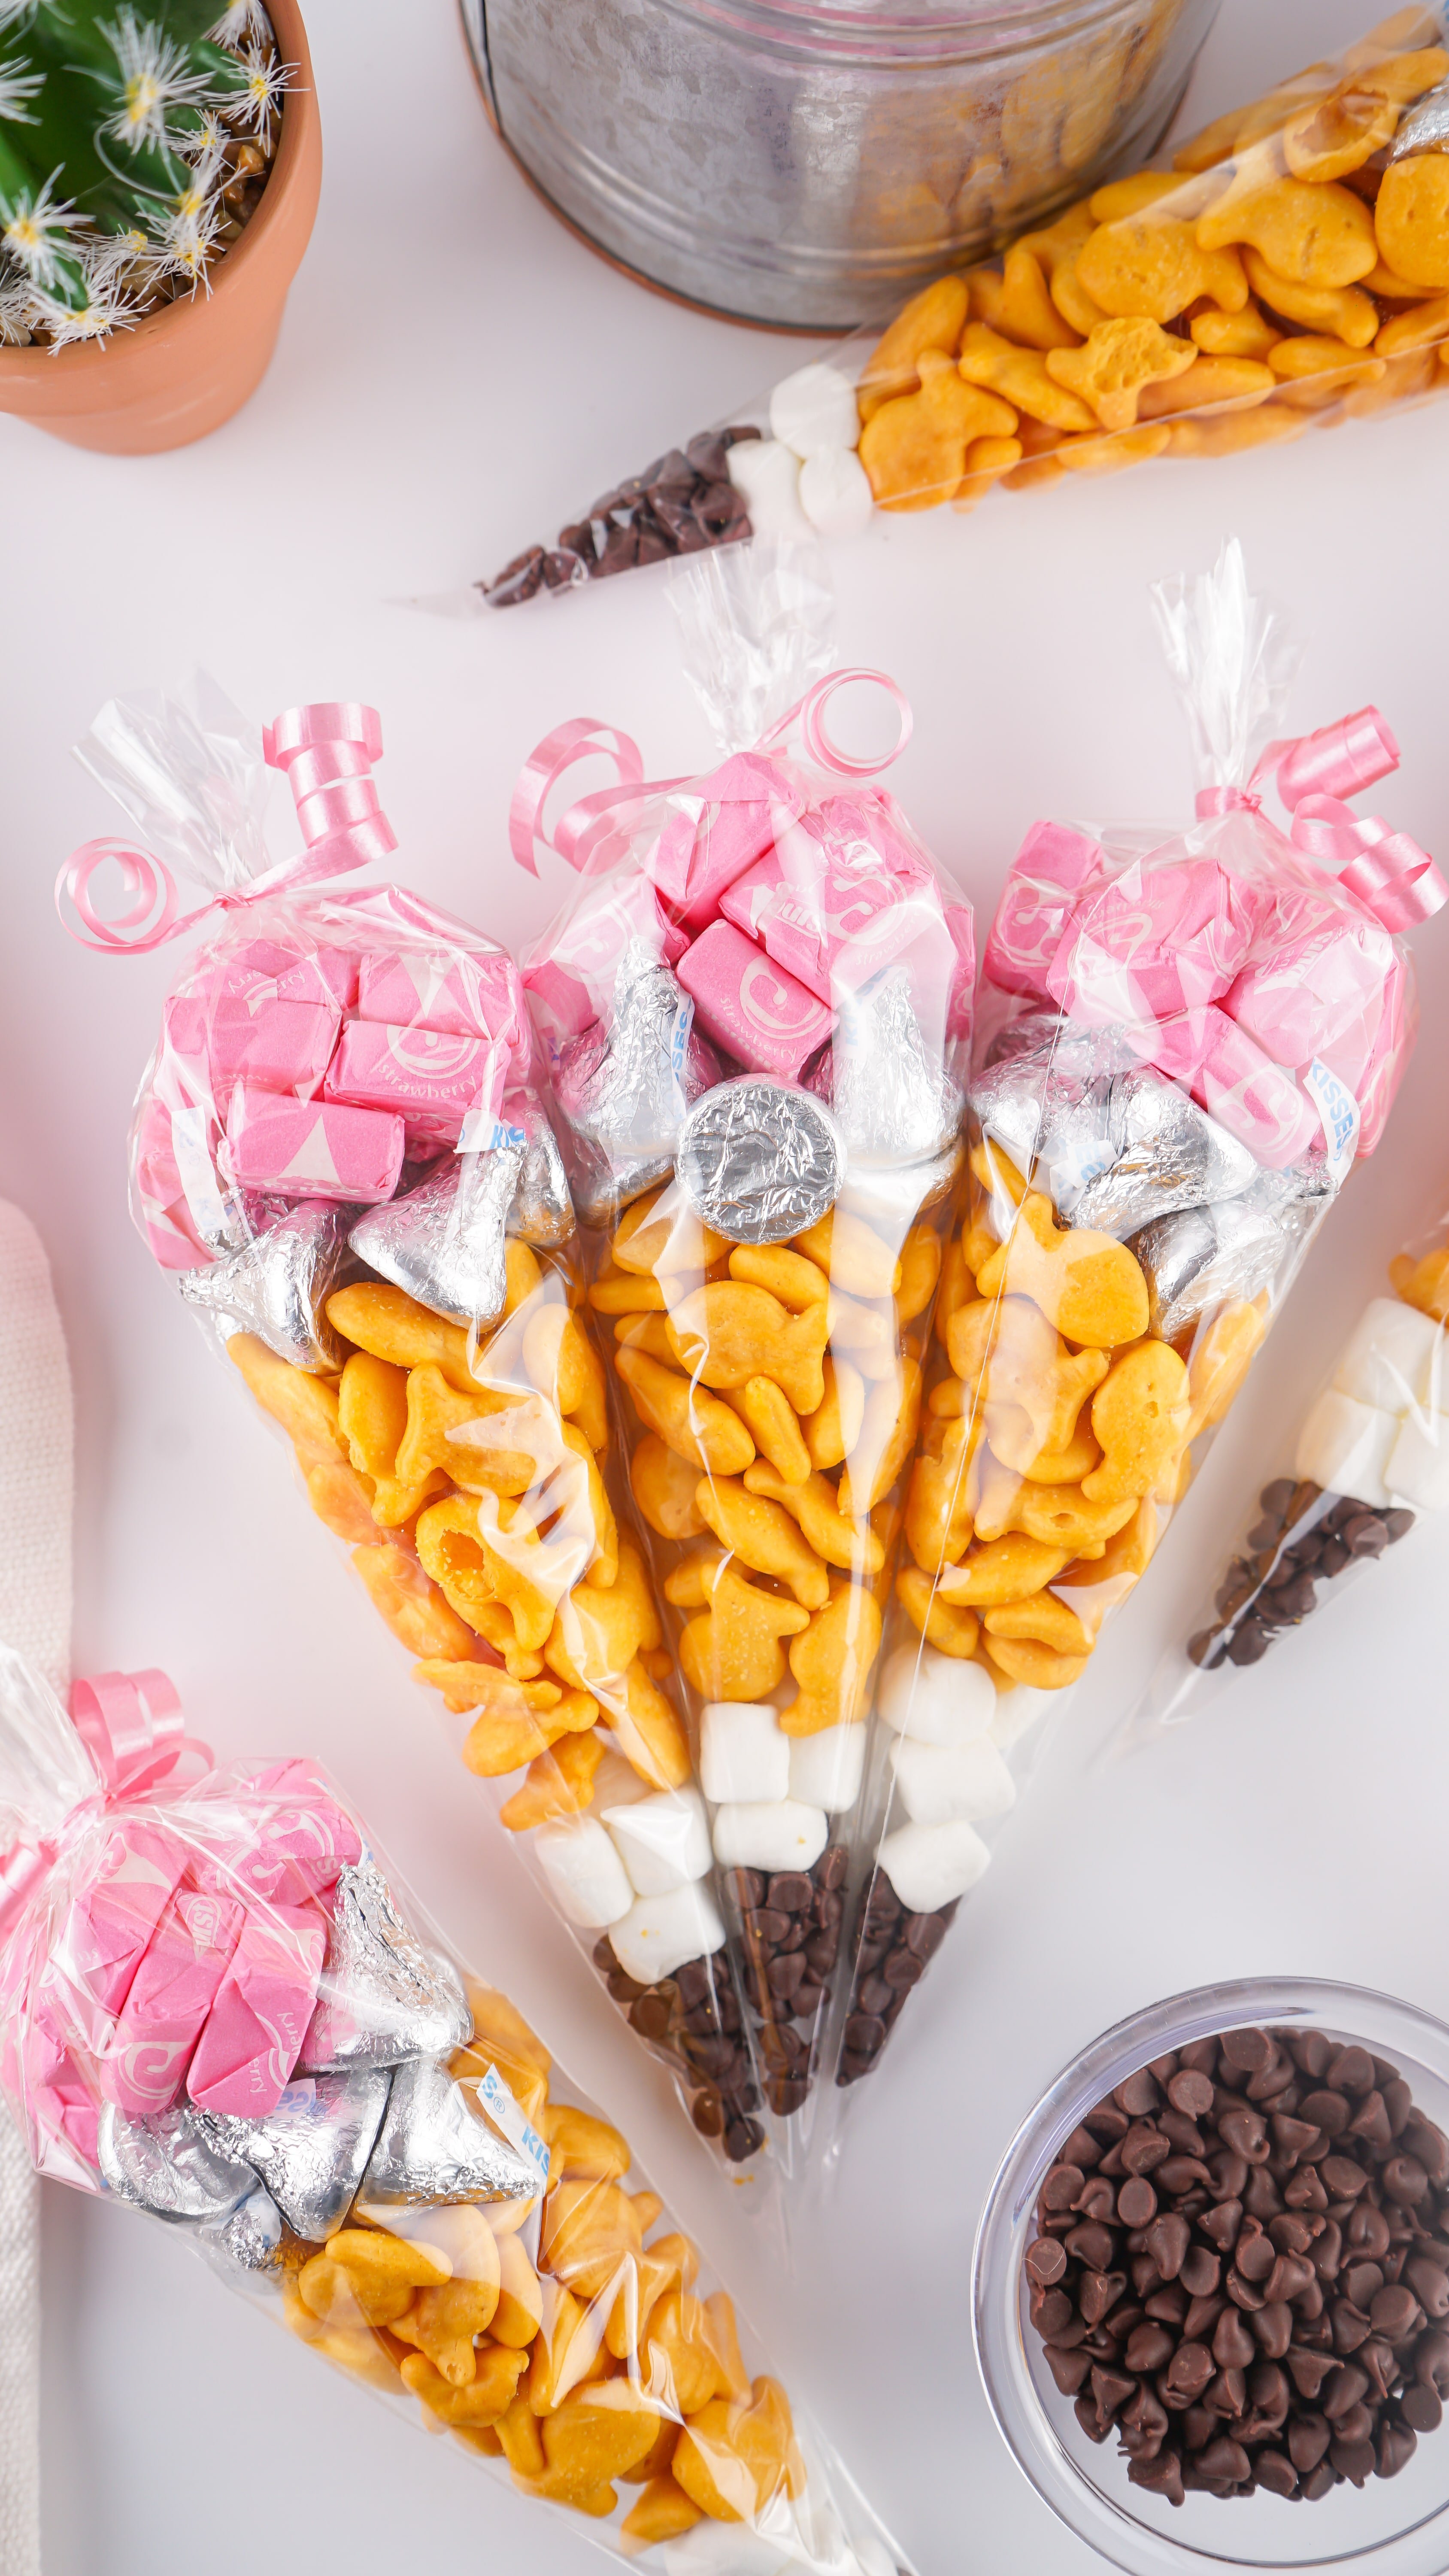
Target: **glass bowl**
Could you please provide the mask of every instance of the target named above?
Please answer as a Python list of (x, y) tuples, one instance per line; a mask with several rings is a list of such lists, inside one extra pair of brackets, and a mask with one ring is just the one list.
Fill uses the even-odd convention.
[(1337, 2487), (1319, 2503), (1295, 2505), (1263, 2492), (1227, 2501), (1193, 2491), (1179, 2508), (1130, 2485), (1114, 2445), (1089, 2442), (1053, 2381), (1029, 2318), (1023, 2257), (1034, 2233), (1033, 2212), (1044, 2177), (1066, 2139), (1088, 2111), (1136, 2070), (1169, 2051), (1236, 2026), (1312, 2027), (1396, 2063), (1427, 2118), (1449, 2129), (1449, 2026), (1405, 2003), (1372, 1991), (1311, 1979), (1238, 1980), (1171, 1997), (1134, 2015), (1099, 2037), (1061, 2074), (1020, 2126), (992, 2186), (978, 2232), (973, 2265), (973, 2322), (977, 2355), (991, 2409), (1020, 2469), (1060, 2520), (1127, 2576), (1188, 2576), (1205, 2569), (1253, 2569), (1307, 2576), (1334, 2568), (1355, 2576), (1440, 2576), (1449, 2564), (1449, 2421), (1425, 2437), (1397, 2478)]

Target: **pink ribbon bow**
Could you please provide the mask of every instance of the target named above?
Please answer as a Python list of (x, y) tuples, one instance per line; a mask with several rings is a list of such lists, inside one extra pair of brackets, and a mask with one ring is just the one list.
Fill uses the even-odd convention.
[[(371, 769), (383, 752), (378, 711), (354, 702), (319, 702), (284, 711), (262, 734), (265, 760), (288, 776), (304, 838), (304, 850), (265, 871), (244, 888), (222, 891), (185, 916), (177, 917), (177, 888), (162, 859), (127, 842), (107, 837), (88, 842), (63, 866), (56, 884), (56, 905), (63, 923), (78, 942), (100, 952), (143, 954), (195, 928), (215, 910), (243, 907), (272, 894), (356, 870), (390, 854), (398, 843), (380, 807)], [(107, 920), (97, 913), (89, 891), (97, 871), (108, 861), (120, 867), (124, 909)], [(66, 918), (67, 897), (82, 927)]]
[[(71, 1717), (100, 1774), (105, 1800), (138, 1796), (174, 1772), (178, 1782), (201, 1777), (213, 1764), (210, 1748), (187, 1736), (179, 1699), (169, 1679), (157, 1669), (130, 1675), (107, 1673), (72, 1685)], [(59, 1850), (58, 1836), (23, 1836), (0, 1860), (0, 1939), (10, 1927), (34, 1884), (53, 1865)]]
[[(521, 770), (510, 805), (509, 840), (515, 862), (536, 876), (535, 844), (540, 838), (581, 875), (601, 873), (624, 853), (634, 821), (648, 802), (689, 785), (687, 777), (645, 781), (642, 755), (632, 738), (592, 718), (575, 718), (558, 727), (539, 743)], [(798, 727), (804, 751), (820, 767), (844, 777), (869, 777), (890, 765), (905, 749), (914, 726), (910, 705), (894, 682), (881, 672), (858, 666), (829, 675), (810, 690), (759, 741), (757, 752), (783, 744)], [(896, 743), (884, 754), (862, 758), (845, 753), (831, 738), (824, 723), (824, 709), (835, 692), (858, 681), (883, 689), (899, 711), (900, 727)], [(574, 764), (588, 757), (605, 757), (614, 764), (617, 784), (579, 798), (548, 833), (541, 824), (544, 806), (555, 785)]]
[(1391, 774), (1399, 767), (1399, 744), (1380, 712), (1371, 706), (1309, 735), (1272, 742), (1257, 763), (1247, 788), (1213, 787), (1198, 792), (1197, 814), (1204, 819), (1235, 810), (1262, 810), (1261, 784), (1275, 771), (1278, 794), (1291, 814), (1290, 839), (1322, 868), (1338, 870), (1338, 879), (1390, 933), (1403, 931), (1429, 918), (1449, 900), (1449, 887), (1431, 857), (1407, 834), (1394, 831), (1382, 816), (1358, 817), (1344, 801)]

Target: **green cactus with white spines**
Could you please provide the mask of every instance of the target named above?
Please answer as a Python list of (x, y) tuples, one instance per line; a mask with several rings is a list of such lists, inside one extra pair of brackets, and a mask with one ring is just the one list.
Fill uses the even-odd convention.
[(287, 78), (261, 0), (235, 0), (217, 16), (218, 0), (154, 0), (149, 11), (129, 5), (87, 6), (84, 0), (0, 0), (0, 342), (46, 337), (54, 347), (104, 334), (134, 317), (166, 279), (202, 284), (226, 221), (222, 192), (237, 180), (236, 146), (246, 140), (269, 149)]

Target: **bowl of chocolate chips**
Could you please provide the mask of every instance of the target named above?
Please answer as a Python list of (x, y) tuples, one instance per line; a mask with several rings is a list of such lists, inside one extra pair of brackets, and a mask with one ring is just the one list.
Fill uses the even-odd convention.
[(1360, 2576), (1443, 2576), (1449, 2551), (1449, 2027), (1412, 2006), (1372, 1992), (1309, 1979), (1221, 1984), (1155, 2004), (1094, 2041), (1054, 2083), (1018, 2131), (995, 2180), (977, 2237), (972, 2294), (977, 2355), (995, 2419), (1024, 2474), (1066, 2525), (1131, 2576), (1208, 2566), (1303, 2571), (1350, 2567)]

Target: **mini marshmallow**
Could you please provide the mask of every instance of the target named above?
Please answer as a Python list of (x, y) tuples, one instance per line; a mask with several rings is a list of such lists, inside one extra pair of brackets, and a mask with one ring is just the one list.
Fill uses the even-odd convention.
[(685, 1787), (600, 1810), (600, 1821), (607, 1828), (626, 1870), (633, 1891), (641, 1897), (660, 1896), (705, 1876), (711, 1867), (710, 1837), (702, 1799), (693, 1787)]
[(1418, 1412), (1401, 1421), (1383, 1478), (1391, 1494), (1416, 1508), (1436, 1512), (1449, 1507), (1449, 1412)]
[(1342, 1393), (1372, 1407), (1402, 1416), (1413, 1407), (1438, 1407), (1443, 1400), (1440, 1387), (1443, 1333), (1435, 1319), (1395, 1298), (1377, 1298), (1367, 1306), (1343, 1352), (1331, 1383)]
[(799, 369), (776, 385), (770, 399), (769, 419), (772, 436), (803, 460), (823, 450), (854, 450), (861, 432), (855, 389), (843, 372), (829, 362), (812, 362)]
[(661, 1895), (639, 1897), (626, 1915), (609, 1928), (610, 1943), (620, 1967), (640, 1985), (650, 1985), (675, 1973), (684, 1963), (715, 1953), (725, 1942), (725, 1930), (706, 1883), (697, 1880)]
[(886, 1837), (879, 1846), (877, 1859), (903, 1906), (913, 1913), (933, 1912), (963, 1895), (976, 1884), (990, 1864), (990, 1852), (971, 1824), (963, 1819), (937, 1823), (911, 1823)]
[(937, 1747), (963, 1747), (988, 1730), (997, 1714), (997, 1694), (984, 1666), (945, 1654), (930, 1646), (913, 1644), (898, 1648), (889, 1658), (882, 1673), (878, 1704), (881, 1715), (896, 1732)]
[(788, 1798), (766, 1803), (731, 1803), (720, 1806), (714, 1822), (714, 1849), (717, 1860), (725, 1867), (746, 1867), (767, 1871), (808, 1870), (824, 1850), (828, 1837), (827, 1819), (823, 1809)]
[(701, 1724), (701, 1778), (705, 1796), (715, 1805), (726, 1803), (759, 1803), (783, 1800), (791, 1794), (791, 1744), (779, 1729), (776, 1711), (769, 1704), (717, 1703), (704, 1707)]
[(624, 1918), (635, 1901), (635, 1893), (613, 1839), (596, 1818), (585, 1818), (573, 1823), (545, 1825), (533, 1836), (533, 1848), (564, 1918), (582, 1929), (604, 1929)]
[(839, 1814), (853, 1807), (859, 1794), (864, 1767), (866, 1728), (860, 1724), (841, 1724), (789, 1741), (789, 1791), (792, 1799), (823, 1809), (828, 1814)]
[(730, 480), (746, 499), (753, 534), (770, 539), (809, 543), (813, 531), (799, 504), (799, 461), (787, 446), (774, 439), (741, 441), (726, 451)]
[(1330, 1387), (1320, 1394), (1301, 1427), (1294, 1473), (1328, 1491), (1352, 1496), (1378, 1509), (1390, 1500), (1385, 1471), (1399, 1431), (1399, 1418)]
[[(792, 2542), (786, 2544), (741, 2523), (703, 2519), (682, 2535), (664, 2542), (662, 2553), (665, 2576), (788, 2576), (803, 2576), (803, 2562)], [(832, 2566), (831, 2576), (839, 2576), (839, 2571)]]
[(963, 1747), (939, 1747), (903, 1737), (892, 1750), (891, 1760), (908, 1816), (916, 1823), (935, 1824), (957, 1819), (980, 1820), (1005, 1814), (1015, 1802), (1015, 1784), (999, 1752), (986, 1737)]
[(876, 509), (868, 477), (857, 455), (850, 449), (832, 446), (811, 454), (800, 467), (799, 504), (812, 527), (823, 537), (839, 539), (860, 535), (870, 523)]

